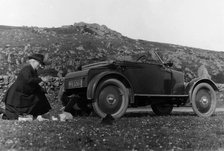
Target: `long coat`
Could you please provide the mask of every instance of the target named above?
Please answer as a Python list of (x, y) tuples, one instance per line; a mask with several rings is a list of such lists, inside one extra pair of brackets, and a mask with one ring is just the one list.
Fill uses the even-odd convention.
[(20, 72), (16, 80), (12, 85), (7, 91), (3, 99), (3, 102), (5, 102), (5, 113), (2, 118), (9, 119), (16, 119), (20, 116), (18, 115), (30, 114), (34, 116), (37, 116), (48, 112), (51, 108), (51, 107), (42, 89), (39, 84), (42, 80), (38, 76), (37, 71), (33, 69), (33, 67), (29, 64), (25, 66), (24, 66), (22, 70)]

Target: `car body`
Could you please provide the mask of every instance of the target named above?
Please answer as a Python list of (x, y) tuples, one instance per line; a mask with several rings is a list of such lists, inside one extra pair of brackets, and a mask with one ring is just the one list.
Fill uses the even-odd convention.
[[(215, 91), (218, 91), (218, 89), (212, 80), (208, 79), (197, 78), (188, 83), (184, 83), (184, 73), (176, 70), (172, 69), (172, 63), (164, 63), (156, 52), (153, 57), (158, 59), (148, 60), (145, 54), (135, 61), (121, 60), (113, 60), (105, 61), (84, 65), (79, 71), (68, 73), (65, 77), (63, 88), (61, 90), (61, 100), (66, 107), (68, 101), (72, 100), (74, 95), (79, 97), (79, 101), (77, 101), (79, 108), (83, 109), (87, 108), (92, 109), (101, 117), (105, 117), (108, 113), (115, 118), (119, 118), (124, 115), (128, 107), (135, 107), (151, 105), (153, 112), (158, 115), (166, 115), (171, 113), (174, 106), (183, 106), (187, 104), (192, 104), (193, 109), (198, 116), (207, 117), (211, 116), (215, 112), (216, 104), (216, 95)], [(146, 61), (141, 61), (146, 59)]]

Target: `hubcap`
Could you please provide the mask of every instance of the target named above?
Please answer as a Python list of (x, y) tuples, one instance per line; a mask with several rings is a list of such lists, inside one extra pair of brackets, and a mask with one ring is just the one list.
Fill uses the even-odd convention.
[(209, 101), (207, 97), (205, 96), (203, 96), (200, 101), (203, 105), (207, 105)]
[(113, 114), (115, 113), (121, 108), (122, 104), (122, 97), (121, 92), (119, 88), (115, 86), (108, 86), (103, 88), (99, 95), (98, 104), (101, 111), (107, 114)]
[(196, 98), (196, 105), (198, 109), (198, 111), (202, 113), (206, 113), (209, 112), (211, 105), (211, 98), (209, 90), (205, 89), (202, 89), (198, 91)]
[(113, 94), (109, 94), (106, 98), (107, 103), (111, 105), (115, 104), (116, 100), (117, 101), (114, 95)]

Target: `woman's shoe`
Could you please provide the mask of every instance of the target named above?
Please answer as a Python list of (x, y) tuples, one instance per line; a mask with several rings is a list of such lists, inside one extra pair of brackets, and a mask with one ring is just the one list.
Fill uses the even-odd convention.
[(33, 116), (28, 114), (29, 115), (21, 115), (18, 117), (18, 121), (32, 121), (33, 120)]

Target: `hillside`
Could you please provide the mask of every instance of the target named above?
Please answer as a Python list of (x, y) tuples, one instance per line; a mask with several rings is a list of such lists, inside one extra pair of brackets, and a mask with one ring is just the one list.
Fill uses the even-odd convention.
[(223, 73), (224, 69), (224, 52), (219, 52), (195, 48), (163, 43), (146, 41), (144, 40), (137, 40), (126, 37), (119, 33), (110, 29), (104, 25), (81, 23), (76, 23), (73, 25), (56, 28), (20, 27), (4, 26), (0, 26), (0, 75), (13, 74), (17, 74), (19, 70), (25, 61), (27, 56), (34, 52), (37, 52), (47, 54), (49, 64), (46, 69), (42, 74), (49, 74), (55, 76), (61, 76), (70, 71), (74, 71), (81, 64), (85, 64), (113, 58), (121, 58), (127, 56), (132, 56), (132, 58), (136, 58), (151, 51), (157, 51), (164, 61), (172, 61), (174, 64), (174, 68), (186, 72), (185, 80), (188, 81), (197, 76), (197, 69), (204, 63), (213, 80), (218, 83), (224, 83), (224, 77)]

